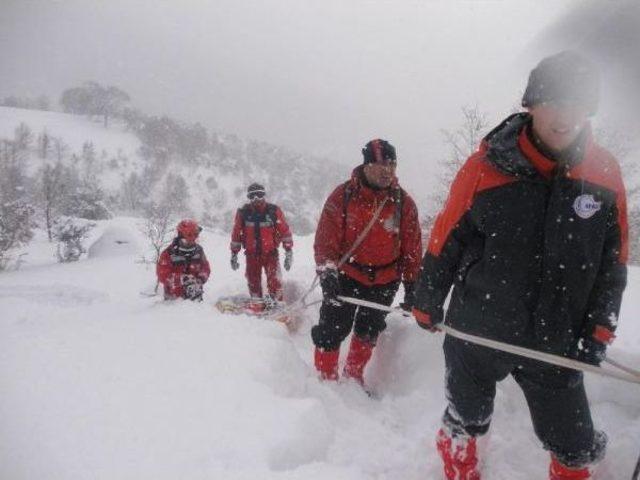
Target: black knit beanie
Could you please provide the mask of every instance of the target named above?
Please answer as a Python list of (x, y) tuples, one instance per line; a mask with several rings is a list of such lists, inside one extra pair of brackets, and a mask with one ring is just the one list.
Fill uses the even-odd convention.
[(586, 107), (592, 116), (597, 111), (599, 98), (599, 75), (597, 69), (589, 60), (574, 51), (564, 51), (545, 58), (531, 71), (526, 90), (522, 99), (522, 107), (532, 107), (543, 102), (565, 102), (569, 104), (578, 105)]
[(397, 161), (395, 147), (385, 140), (379, 139), (375, 139), (368, 142), (362, 150), (364, 164), (373, 163), (382, 160), (389, 160), (395, 162)]

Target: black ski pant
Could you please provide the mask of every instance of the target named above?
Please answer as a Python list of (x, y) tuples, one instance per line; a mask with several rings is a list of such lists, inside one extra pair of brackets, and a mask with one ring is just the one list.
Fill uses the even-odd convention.
[[(338, 303), (324, 300), (321, 306), (319, 324), (313, 327), (311, 331), (312, 340), (316, 347), (329, 351), (337, 350), (342, 342), (350, 333), (353, 327), (354, 334), (363, 339), (375, 344), (378, 336), (386, 327), (385, 319), (387, 312), (346, 303)], [(393, 302), (400, 282), (396, 281), (382, 285), (367, 286), (341, 273), (339, 279), (339, 295), (353, 297), (382, 304), (388, 306)]]
[(446, 365), (446, 388), (448, 404), (443, 421), (453, 434), (482, 435), (488, 431), (492, 415), (497, 383), (511, 374), (522, 390), (528, 405), (534, 429), (544, 448), (551, 451), (561, 463), (570, 467), (582, 467), (595, 462), (603, 456), (606, 446), (606, 436), (601, 432), (595, 432), (581, 372), (554, 366), (475, 345), (447, 336), (443, 345)]

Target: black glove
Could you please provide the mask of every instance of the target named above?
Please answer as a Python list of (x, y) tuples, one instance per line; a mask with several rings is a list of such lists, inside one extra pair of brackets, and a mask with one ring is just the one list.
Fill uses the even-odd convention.
[(231, 268), (235, 271), (236, 270), (238, 270), (239, 266), (238, 258), (238, 254), (236, 253), (232, 253), (230, 261)]
[(320, 284), (323, 292), (323, 297), (325, 301), (335, 304), (338, 303), (337, 297), (340, 291), (338, 272), (336, 268), (326, 267), (318, 272), (320, 280)]
[(415, 303), (415, 282), (403, 282), (404, 289), (405, 293), (404, 297), (404, 301), (400, 303), (400, 307), (407, 312), (411, 312), (412, 309)]
[(284, 270), (289, 271), (292, 265), (293, 261), (293, 251), (291, 250), (286, 250), (285, 252), (284, 265)]
[(183, 298), (191, 300), (202, 300), (203, 292), (203, 284), (200, 279), (198, 279), (192, 275), (185, 275), (182, 282), (183, 290)]
[(583, 362), (597, 366), (605, 359), (607, 345), (598, 341), (595, 339), (586, 337), (588, 338), (579, 338), (573, 348), (572, 357), (577, 360)]

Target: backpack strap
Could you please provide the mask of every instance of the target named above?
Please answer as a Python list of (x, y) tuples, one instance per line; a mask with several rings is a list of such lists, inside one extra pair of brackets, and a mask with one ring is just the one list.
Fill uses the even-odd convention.
[[(394, 248), (395, 256), (399, 258), (400, 252), (400, 231), (402, 216), (403, 204), (405, 193), (402, 188), (398, 187), (393, 190), (393, 200), (395, 207), (393, 219), (394, 230), (396, 237)], [(346, 236), (346, 224), (348, 204), (352, 197), (354, 192), (354, 188), (350, 180), (344, 183), (343, 198), (342, 212), (343, 222), (343, 242)]]
[(344, 184), (345, 186), (343, 192), (343, 219), (345, 220), (345, 224), (346, 226), (347, 207), (353, 193), (353, 188), (350, 181), (348, 181)]
[[(393, 198), (395, 207), (394, 218), (394, 228), (399, 234), (401, 223), (404, 195), (404, 191), (400, 188), (394, 189)], [(342, 212), (344, 224), (346, 229), (346, 220), (348, 204), (353, 194), (353, 188), (350, 182), (346, 182), (343, 194), (343, 212)]]
[(276, 229), (277, 217), (277, 206), (274, 204), (270, 204), (269, 202), (266, 207), (265, 215), (270, 219), (273, 225), (273, 228)]
[[(393, 222), (394, 220), (394, 230), (396, 235), (395, 246), (395, 255), (398, 260), (400, 255), (401, 239), (400, 230), (401, 226), (403, 205), (404, 199), (404, 192), (399, 186), (394, 192), (394, 197), (393, 199), (395, 207)], [(398, 262), (398, 267), (400, 267), (400, 262)]]
[(394, 192), (394, 202), (395, 206), (394, 219), (394, 226), (398, 233), (400, 229), (401, 224), (403, 204), (404, 198), (404, 192), (401, 188), (397, 188)]

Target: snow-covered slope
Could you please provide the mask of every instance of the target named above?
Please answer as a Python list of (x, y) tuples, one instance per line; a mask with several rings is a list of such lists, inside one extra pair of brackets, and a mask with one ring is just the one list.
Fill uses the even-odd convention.
[[(282, 325), (250, 317), (220, 315), (212, 306), (217, 296), (246, 290), (243, 274), (229, 269), (226, 237), (207, 231), (200, 237), (213, 266), (203, 303), (169, 302), (138, 295), (155, 284), (153, 266), (137, 263), (145, 244), (132, 217), (100, 222), (90, 242), (99, 241), (102, 232), (128, 238), (128, 250), (105, 239), (94, 247), (92, 257), (73, 264), (54, 264), (53, 249), (40, 235), (31, 245), (21, 270), (0, 275), (0, 478), (14, 480), (58, 480), (185, 479), (416, 480), (441, 478), (440, 464), (432, 442), (444, 404), (441, 338), (418, 329), (403, 318), (391, 317), (365, 377), (378, 396), (370, 399), (354, 383), (322, 384), (315, 378), (309, 329), (318, 317), (316, 308), (304, 312), (299, 332), (290, 335)], [(492, 480), (545, 479), (548, 459), (533, 434), (523, 396), (510, 379), (498, 389), (492, 434), (485, 451), (485, 477)], [(598, 425), (610, 433), (610, 448), (599, 479), (628, 479), (640, 448), (640, 387), (588, 375), (587, 384)], [(640, 272), (632, 268), (617, 342), (610, 354), (630, 365), (640, 366), (640, 329), (635, 318), (640, 310)], [(306, 288), (313, 276), (312, 238), (296, 238), (295, 263), (285, 280)]]
[[(296, 153), (284, 147), (213, 132), (205, 134), (204, 146), (195, 159), (186, 159), (179, 151), (160, 156), (161, 147), (146, 145), (122, 121), (112, 120), (108, 129), (104, 127), (101, 120), (92, 120), (86, 116), (4, 107), (0, 107), (0, 140), (14, 140), (17, 127), (25, 125), (32, 134), (25, 161), (27, 175), (35, 179), (39, 169), (47, 162), (51, 163), (60, 158), (62, 162), (77, 169), (80, 175), (96, 178), (105, 195), (105, 200), (109, 209), (117, 214), (140, 214), (149, 200), (158, 202), (167, 197), (167, 183), (175, 187), (177, 176), (184, 180), (184, 191), (180, 195), (184, 207), (176, 206), (178, 216), (193, 216), (202, 222), (219, 230), (230, 231), (236, 209), (246, 201), (246, 190), (249, 184), (256, 181), (266, 185), (269, 201), (279, 203), (296, 232), (307, 234), (312, 231), (324, 200), (331, 189), (348, 178), (350, 168), (336, 164), (329, 160)], [(45, 133), (47, 137), (48, 153), (43, 156), (41, 139)], [(172, 139), (179, 134), (174, 131), (163, 132), (159, 137)], [(167, 121), (167, 129), (182, 127), (176, 122)], [(134, 176), (136, 181), (125, 186)]]
[(140, 146), (140, 142), (133, 134), (126, 132), (117, 124), (112, 128), (104, 128), (101, 121), (92, 121), (83, 116), (54, 112), (4, 107), (0, 107), (0, 137), (9, 138), (13, 136), (15, 128), (22, 123), (28, 126), (36, 136), (45, 131), (51, 137), (58, 137), (63, 139), (71, 151), (80, 152), (85, 142), (92, 142), (98, 152), (105, 150), (114, 155), (120, 150), (122, 154), (131, 158), (135, 157)]

